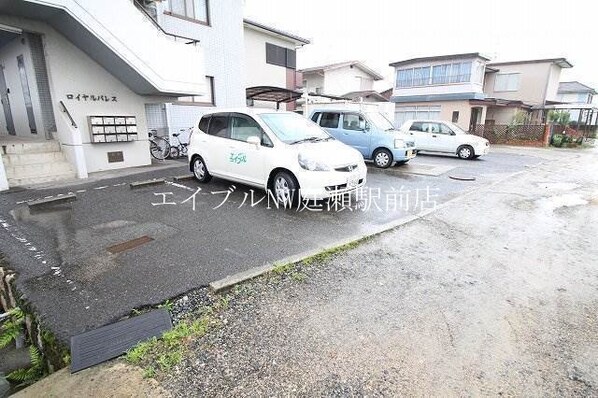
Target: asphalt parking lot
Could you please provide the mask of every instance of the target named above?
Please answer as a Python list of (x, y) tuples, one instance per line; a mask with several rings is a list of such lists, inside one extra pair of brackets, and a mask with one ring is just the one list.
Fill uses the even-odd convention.
[[(15, 190), (0, 194), (0, 251), (7, 256), (12, 268), (19, 272), (18, 284), (52, 330), (65, 342), (72, 335), (109, 323), (127, 314), (134, 308), (158, 303), (237, 272), (329, 245), (355, 235), (373, 232), (386, 225), (532, 167), (545, 160), (534, 151), (498, 150), (473, 162), (450, 157), (420, 155), (407, 165), (384, 170), (369, 168), (367, 185), (358, 198), (346, 203), (322, 202), (312, 206), (278, 209), (258, 190), (216, 179), (204, 186), (192, 180), (175, 181), (173, 177), (189, 173), (185, 165), (138, 174), (42, 189)], [(55, 206), (45, 211), (29, 211), (26, 201), (71, 192), (78, 196), (75, 202)], [(165, 177), (167, 184), (131, 189), (129, 182)], [(113, 246), (146, 236), (139, 246), (116, 253)], [(475, 177), (475, 181), (455, 181), (451, 177)]]

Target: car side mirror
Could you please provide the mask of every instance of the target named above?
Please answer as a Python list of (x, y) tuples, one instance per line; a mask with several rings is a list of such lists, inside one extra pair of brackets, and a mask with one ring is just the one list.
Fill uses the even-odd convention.
[(370, 131), (370, 127), (369, 123), (365, 122), (362, 127), (362, 129), (365, 133), (366, 132)]
[(261, 143), (261, 139), (257, 136), (249, 136), (246, 141), (247, 143), (255, 145), (258, 149), (260, 147)]

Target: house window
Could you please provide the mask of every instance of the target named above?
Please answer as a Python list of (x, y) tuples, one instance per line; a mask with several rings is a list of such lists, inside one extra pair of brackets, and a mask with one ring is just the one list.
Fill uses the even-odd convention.
[(275, 45), (270, 43), (266, 43), (266, 63), (270, 64), (284, 67), (292, 69), (296, 69), (296, 54), (295, 50)]
[(459, 117), (459, 111), (453, 111), (452, 114), (452, 122), (454, 123), (458, 123)]
[(442, 65), (437, 65), (433, 66), (432, 71), (432, 83), (435, 84), (444, 84), (448, 83), (449, 79), (449, 72), (450, 64), (444, 64)]
[(407, 87), (411, 87), (413, 84), (413, 69), (405, 69), (401, 70), (397, 70), (397, 78), (396, 87), (401, 88)]
[(373, 80), (369, 78), (361, 76), (356, 76), (354, 77), (358, 80), (359, 90), (363, 91), (366, 90), (372, 90)]
[(210, 76), (206, 76), (206, 95), (202, 96), (193, 96), (179, 97), (177, 103), (177, 104), (184, 105), (213, 106), (217, 104), (215, 102), (214, 89), (214, 77)]
[(471, 82), (472, 62), (460, 62), (458, 63), (444, 64), (397, 70), (396, 83), (396, 88), (402, 88), (418, 86), (440, 85), (442, 84)]
[(175, 16), (209, 25), (209, 7), (208, 0), (168, 0), (167, 9), (166, 13)]
[(420, 68), (414, 68), (413, 71), (413, 86), (420, 86), (427, 85), (429, 84), (430, 74), (430, 67), (422, 67)]
[(401, 106), (396, 108), (395, 115), (395, 125), (398, 129), (405, 121), (414, 119), (417, 120), (436, 120), (440, 118), (441, 105), (433, 105), (431, 106)]
[(495, 84), (494, 91), (498, 92), (501, 91), (518, 91), (519, 87), (520, 80), (519, 73), (509, 73), (507, 74), (497, 74), (495, 80)]

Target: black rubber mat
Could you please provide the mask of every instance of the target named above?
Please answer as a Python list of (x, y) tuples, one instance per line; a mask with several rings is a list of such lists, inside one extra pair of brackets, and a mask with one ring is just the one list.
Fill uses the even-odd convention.
[(147, 313), (71, 337), (71, 374), (121, 355), (140, 342), (153, 337), (159, 337), (164, 332), (172, 328), (172, 323), (169, 312), (165, 309), (159, 309)]

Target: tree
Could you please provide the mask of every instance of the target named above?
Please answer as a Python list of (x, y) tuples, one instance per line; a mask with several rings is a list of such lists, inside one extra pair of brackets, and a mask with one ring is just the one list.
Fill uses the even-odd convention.
[(523, 125), (528, 123), (529, 121), (529, 113), (524, 111), (520, 109), (516, 111), (516, 112), (513, 116), (511, 121), (510, 126)]
[(570, 114), (568, 111), (562, 110), (551, 110), (548, 114), (548, 119), (550, 123), (564, 126), (568, 126), (570, 122)]

